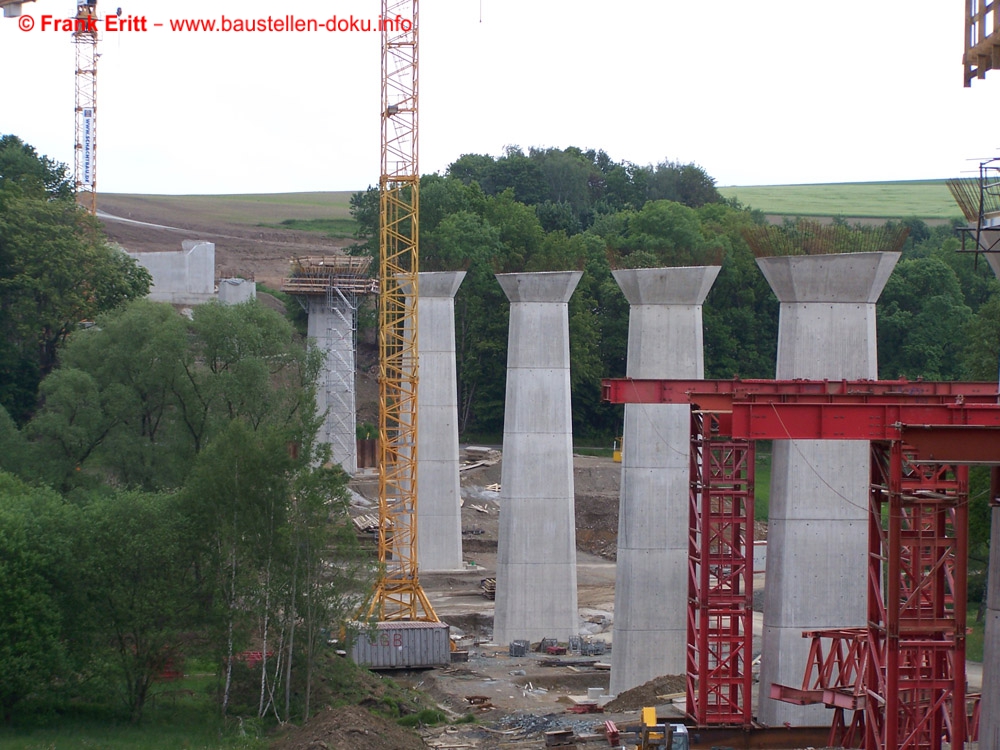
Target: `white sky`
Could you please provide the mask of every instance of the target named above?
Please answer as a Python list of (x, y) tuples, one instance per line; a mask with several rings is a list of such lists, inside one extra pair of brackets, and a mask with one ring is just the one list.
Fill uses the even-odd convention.
[[(976, 159), (999, 155), (1000, 70), (966, 90), (962, 85), (963, 1), (809, 0), (425, 0), (420, 5), (420, 172), (442, 171), (463, 152), (501, 154), (506, 145), (602, 148), (614, 159), (646, 164), (668, 159), (698, 162), (721, 186), (942, 178), (974, 169)], [(98, 191), (172, 194), (277, 192), (362, 189), (379, 179), (380, 34), (376, 33), (184, 33), (152, 28), (146, 32), (106, 32), (101, 42), (98, 82)], [(16, 19), (0, 18), (0, 133), (15, 133), (52, 158), (72, 164), (74, 56), (69, 34), (39, 31), (42, 14), (69, 18), (76, 8), (74, 0), (38, 0), (22, 7), (36, 22), (35, 31), (23, 32)], [(171, 18), (340, 17), (378, 18), (380, 0), (169, 0), (99, 0), (99, 14), (134, 14), (166, 25)]]

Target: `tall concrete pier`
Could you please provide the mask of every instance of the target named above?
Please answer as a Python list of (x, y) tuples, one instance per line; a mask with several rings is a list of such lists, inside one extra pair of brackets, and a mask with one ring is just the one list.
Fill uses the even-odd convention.
[(456, 362), (454, 314), (454, 296), (465, 277), (465, 272), (418, 273), (419, 382), (418, 387), (418, 471), (419, 481), (418, 526), (418, 561), (421, 571), (458, 570), (462, 565)]
[[(770, 495), (767, 573), (758, 719), (766, 725), (828, 725), (830, 713), (822, 706), (796, 706), (767, 698), (771, 682), (795, 686), (802, 683), (808, 648), (802, 630), (866, 625), (869, 444), (864, 441), (794, 441), (774, 441)], [(899, 252), (878, 252), (761, 258), (757, 262), (781, 304), (778, 339), (776, 379), (877, 379), (875, 304), (899, 257)]]
[[(686, 405), (647, 405), (629, 404), (625, 406), (623, 458), (618, 534), (614, 632), (610, 692), (615, 695), (664, 674), (684, 674), (686, 666), (688, 571), (690, 408)], [(630, 305), (627, 376), (634, 378), (704, 378), (702, 304), (721, 268), (717, 266), (699, 267), (620, 270), (612, 272)]]
[(1000, 748), (1000, 507), (994, 507), (991, 514), (991, 536), (984, 643), (983, 675), (979, 748)]
[(494, 641), (503, 644), (515, 639), (567, 638), (578, 631), (574, 494), (568, 322), (568, 301), (582, 275), (579, 271), (502, 274), (496, 276), (510, 302), (508, 353), (494, 627)]
[(340, 465), (349, 475), (357, 471), (356, 441), (354, 308), (347, 297), (331, 288), (327, 294), (308, 296), (308, 336), (323, 353), (324, 361), (316, 396), (318, 412), (326, 415), (317, 435), (319, 441), (330, 445), (333, 462)]
[[(1000, 748), (1000, 507), (994, 507), (991, 514), (991, 537), (984, 644), (982, 697), (979, 748)], [(994, 254), (984, 254), (997, 277), (1000, 278), (1000, 257)], [(984, 238), (986, 244), (1000, 243), (1000, 231), (989, 230)]]

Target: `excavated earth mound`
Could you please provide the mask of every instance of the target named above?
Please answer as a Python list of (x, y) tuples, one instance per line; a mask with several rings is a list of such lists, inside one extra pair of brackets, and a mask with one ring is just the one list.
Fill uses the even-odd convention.
[(654, 679), (620, 694), (612, 701), (605, 706), (605, 712), (612, 713), (635, 711), (647, 706), (655, 706), (664, 702), (661, 696), (684, 692), (686, 688), (686, 679), (684, 675), (666, 675)]
[(288, 730), (271, 744), (271, 750), (356, 750), (361, 747), (367, 750), (426, 750), (427, 746), (420, 737), (388, 720), (373, 714), (358, 706), (346, 706), (336, 709), (327, 709), (313, 716), (305, 725)]

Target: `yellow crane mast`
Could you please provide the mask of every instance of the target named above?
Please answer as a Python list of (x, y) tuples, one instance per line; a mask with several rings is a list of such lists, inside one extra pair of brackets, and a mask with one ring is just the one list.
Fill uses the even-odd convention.
[(97, 29), (97, 0), (80, 0), (77, 5), (73, 35), (75, 50), (75, 122), (74, 177), (77, 199), (92, 215), (96, 214), (97, 179), (96, 174), (96, 136), (97, 114), (96, 83), (98, 54), (97, 49), (98, 36)]
[(366, 614), (381, 621), (419, 620), (437, 622), (438, 618), (419, 583), (416, 550), (417, 526), (417, 438), (418, 332), (417, 328), (419, 171), (418, 160), (418, 0), (382, 0), (382, 43), (380, 220), (379, 403), (379, 551), (380, 573)]

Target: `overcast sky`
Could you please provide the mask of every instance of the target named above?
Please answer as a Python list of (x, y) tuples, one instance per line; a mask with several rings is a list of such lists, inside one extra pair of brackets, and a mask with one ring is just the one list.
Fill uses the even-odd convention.
[[(507, 145), (604, 149), (614, 159), (646, 164), (668, 159), (701, 164), (721, 186), (944, 178), (975, 168), (975, 159), (999, 155), (1000, 70), (966, 90), (962, 85), (963, 1), (811, 0), (425, 0), (420, 5), (420, 172), (441, 172), (462, 153), (501, 154)], [(380, 34), (355, 32), (187, 33), (170, 31), (169, 19), (280, 17), (376, 19), (380, 0), (201, 0), (99, 0), (99, 15), (146, 16), (149, 31), (102, 33), (98, 81), (98, 187), (101, 192), (191, 194), (351, 190), (377, 183), (379, 167)], [(76, 8), (73, 0), (37, 0), (22, 7), (36, 22), (32, 32), (20, 31), (18, 19), (0, 18), (0, 133), (14, 133), (54, 159), (73, 162), (74, 54), (69, 34), (40, 31), (42, 14), (69, 18)]]

